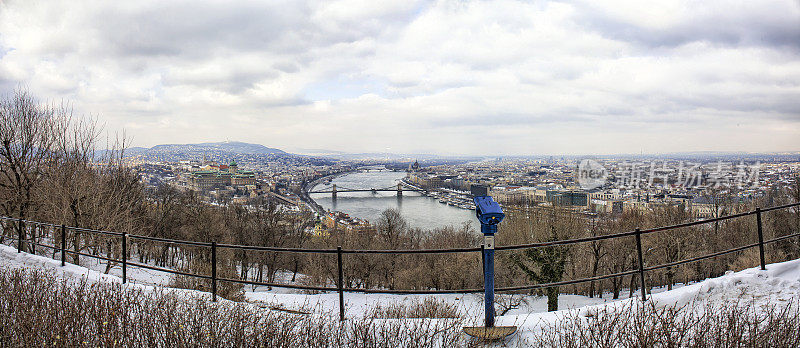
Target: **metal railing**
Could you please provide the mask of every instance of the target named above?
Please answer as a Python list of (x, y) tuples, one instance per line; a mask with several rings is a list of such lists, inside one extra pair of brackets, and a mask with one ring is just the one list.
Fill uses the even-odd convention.
[[(338, 292), (339, 300), (340, 318), (344, 321), (344, 292), (357, 292), (371, 294), (432, 294), (477, 293), (483, 292), (484, 288), (458, 289), (404, 290), (353, 288), (344, 286), (344, 277), (343, 256), (349, 254), (429, 254), (474, 253), (481, 252), (483, 247), (463, 248), (396, 250), (344, 249), (340, 246), (334, 249), (322, 249), (256, 246), (179, 240), (66, 226), (1, 216), (0, 220), (19, 223), (18, 253), (22, 251), (23, 241), (29, 243), (33, 248), (40, 246), (60, 252), (62, 267), (66, 262), (66, 254), (78, 255), (122, 264), (122, 283), (127, 283), (127, 267), (136, 267), (191, 277), (211, 280), (212, 300), (216, 302), (218, 281), (224, 282), (304, 290)], [(765, 245), (800, 236), (797, 232), (764, 241), (762, 222), (762, 213), (782, 209), (798, 207), (800, 203), (793, 203), (714, 218), (672, 225), (605, 235), (562, 240), (496, 247), (495, 251), (511, 251), (582, 243), (634, 236), (636, 244), (637, 268), (621, 272), (577, 279), (554, 282), (496, 288), (495, 292), (509, 292), (539, 289), (590, 282), (632, 275), (636, 275), (640, 280), (641, 296), (644, 301), (647, 295), (646, 272), (691, 263), (757, 247), (759, 248), (760, 268), (766, 270), (765, 253)], [(219, 277), (217, 273), (217, 252), (219, 248), (268, 252), (290, 253), (337, 254), (337, 279), (335, 287), (325, 286), (310, 286)], [(646, 267), (642, 248), (641, 235), (739, 218), (751, 215), (756, 215), (757, 234), (758, 242), (704, 255), (658, 265)], [(198, 274), (136, 262), (128, 261), (128, 239), (134, 239), (188, 246), (211, 248), (211, 275)], [(68, 250), (66, 246), (66, 234), (68, 230), (78, 233), (102, 234), (120, 238), (121, 250), (120, 259)], [(60, 230), (60, 246), (50, 245), (38, 243), (35, 238), (23, 239), (23, 231), (28, 223), (38, 227), (48, 227)]]

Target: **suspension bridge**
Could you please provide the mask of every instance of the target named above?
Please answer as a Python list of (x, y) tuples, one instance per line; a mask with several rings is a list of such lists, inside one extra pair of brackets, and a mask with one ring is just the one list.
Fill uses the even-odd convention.
[(402, 183), (398, 183), (396, 186), (392, 186), (381, 188), (365, 188), (357, 189), (342, 187), (338, 187), (335, 183), (329, 188), (318, 190), (307, 191), (310, 194), (316, 193), (319, 194), (327, 193), (332, 195), (332, 198), (337, 198), (337, 193), (352, 192), (370, 192), (374, 193), (381, 192), (396, 192), (398, 196), (402, 196), (403, 191), (424, 192), (424, 190), (418, 188), (407, 186)]

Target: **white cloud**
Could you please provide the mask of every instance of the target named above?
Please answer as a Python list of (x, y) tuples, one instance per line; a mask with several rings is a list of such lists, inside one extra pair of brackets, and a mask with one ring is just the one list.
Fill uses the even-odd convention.
[(20, 84), (46, 100), (70, 99), (77, 110), (98, 115), (111, 131), (125, 128), (138, 145), (235, 139), (288, 148), (327, 148), (352, 151), (438, 151), (444, 153), (600, 153), (711, 150), (775, 151), (800, 149), (800, 6), (791, 0), (762, 2), (734, 1), (591, 2), (449, 1), (424, 2), (406, 1), (384, 2), (367, 1), (177, 2), (143, 1), (131, 2), (75, 1), (33, 2), (14, 0), (0, 4), (0, 91), (8, 92)]

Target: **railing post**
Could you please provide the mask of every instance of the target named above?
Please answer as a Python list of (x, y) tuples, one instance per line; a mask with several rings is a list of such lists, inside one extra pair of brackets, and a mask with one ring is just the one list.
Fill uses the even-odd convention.
[(25, 226), (24, 221), (20, 218), (18, 221), (19, 228), (18, 235), (18, 253), (21, 253), (23, 249), (23, 233)]
[(635, 236), (638, 254), (638, 270), (640, 279), (641, 287), (641, 292), (642, 300), (645, 301), (647, 300), (646, 293), (646, 285), (644, 267), (642, 247), (641, 240), (641, 232), (639, 228), (636, 228), (635, 232)]
[(74, 262), (76, 265), (80, 265), (80, 257), (82, 257), (78, 253), (80, 249), (80, 244), (79, 246), (80, 241), (79, 237), (81, 232), (76, 228), (79, 226), (70, 226), (73, 230), (73, 258)]
[(217, 297), (217, 251), (216, 242), (212, 240), (211, 245), (212, 251), (211, 255), (212, 261), (212, 301), (216, 303)]
[(127, 233), (123, 231), (122, 236), (122, 246), (121, 244), (122, 250), (122, 257), (121, 255), (122, 263), (122, 283), (125, 284), (127, 279)]
[(30, 249), (32, 254), (36, 255), (36, 231), (38, 226), (35, 223), (31, 231), (30, 242), (30, 246), (29, 251)]
[(343, 293), (343, 270), (342, 251), (342, 247), (337, 245), (337, 256), (338, 276), (338, 280), (337, 284), (339, 299), (339, 307), (340, 321), (345, 321), (345, 313)]
[(759, 246), (761, 270), (766, 270), (765, 258), (765, 254), (763, 234), (761, 214), (761, 210), (757, 206), (756, 210), (757, 228)]
[(66, 248), (66, 229), (64, 224), (62, 224), (61, 227), (61, 267), (65, 266)]

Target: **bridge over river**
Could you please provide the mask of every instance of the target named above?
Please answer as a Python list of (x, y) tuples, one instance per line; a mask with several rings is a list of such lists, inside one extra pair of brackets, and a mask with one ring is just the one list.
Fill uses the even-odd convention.
[(396, 186), (392, 186), (381, 188), (355, 188), (337, 187), (337, 184), (332, 184), (330, 188), (326, 189), (309, 191), (308, 194), (315, 194), (330, 193), (333, 199), (337, 198), (337, 193), (358, 192), (370, 192), (374, 193), (381, 192), (396, 192), (397, 196), (402, 196), (403, 191), (421, 192), (425, 192), (424, 190), (408, 185), (403, 182), (398, 182)]
[(392, 208), (398, 210), (408, 222), (411, 227), (428, 229), (438, 227), (451, 226), (458, 228), (465, 222), (476, 223), (474, 211), (460, 208), (439, 202), (437, 198), (425, 196), (425, 191), (407, 184), (402, 181), (406, 173), (387, 170), (367, 170), (342, 175), (331, 179), (329, 183), (320, 183), (308, 188), (309, 197), (324, 209), (343, 212), (355, 217), (373, 222), (377, 222), (384, 210)]

